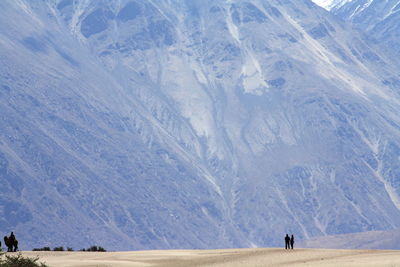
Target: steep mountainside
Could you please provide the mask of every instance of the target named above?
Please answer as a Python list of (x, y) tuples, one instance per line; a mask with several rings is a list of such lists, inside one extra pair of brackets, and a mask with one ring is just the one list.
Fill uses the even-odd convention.
[(331, 11), (335, 14), (345, 19), (350, 21), (368, 33), (367, 34), (373, 37), (377, 43), (382, 43), (395, 52), (396, 56), (400, 56), (400, 48), (398, 44), (400, 40), (400, 0), (388, 0), (384, 1), (380, 0), (354, 0), (348, 3), (334, 7)]
[(17, 231), (23, 247), (58, 245), (81, 247), (94, 243), (113, 249), (162, 248), (203, 248), (282, 245), (282, 236), (288, 231), (301, 239), (322, 235), (393, 229), (400, 226), (400, 171), (399, 64), (357, 33), (309, 0), (295, 1), (222, 1), (206, 0), (130, 1), (52, 1), (0, 1), (0, 73), (1, 77), (0, 164), (0, 229)]

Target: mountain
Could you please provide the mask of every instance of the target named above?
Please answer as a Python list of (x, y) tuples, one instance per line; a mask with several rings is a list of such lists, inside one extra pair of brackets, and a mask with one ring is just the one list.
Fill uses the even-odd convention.
[(0, 100), (1, 112), (0, 175), (1, 179), (0, 210), (0, 229), (5, 233), (15, 230), (21, 248), (64, 245), (79, 249), (95, 243), (109, 249), (133, 249), (146, 248), (230, 246), (236, 234), (229, 227), (222, 197), (204, 163), (193, 155), (203, 149), (189, 123), (156, 94), (157, 88), (138, 74), (131, 74), (120, 80), (92, 54), (89, 47), (79, 43), (64, 24), (63, 18), (54, 13), (63, 3), (23, 1), (1, 1), (1, 81)]
[(395, 56), (400, 56), (400, 49), (398, 45), (400, 33), (400, 0), (394, 0), (383, 1), (377, 0), (353, 0), (353, 1), (333, 7), (331, 11), (335, 14), (346, 20), (349, 20), (359, 28), (363, 30), (376, 41), (375, 42), (380, 43), (384, 45), (395, 52)]
[(302, 247), (317, 248), (342, 249), (381, 249), (396, 250), (400, 249), (400, 245), (397, 241), (400, 237), (400, 233), (399, 228), (395, 230), (385, 231), (373, 231), (357, 233), (337, 235), (334, 236), (316, 237), (306, 241), (304, 244), (301, 244)]
[(79, 248), (94, 244), (110, 249), (200, 248), (280, 246), (285, 233), (293, 233), (299, 240), (319, 236), (378, 230), (390, 230), (400, 227), (400, 174), (399, 62), (378, 45), (309, 0), (295, 1), (272, 0), (226, 1), (198, 0), (138, 1), (9, 0), (0, 2), (0, 82), (0, 180), (0, 230), (16, 232), (22, 248), (62, 245)]

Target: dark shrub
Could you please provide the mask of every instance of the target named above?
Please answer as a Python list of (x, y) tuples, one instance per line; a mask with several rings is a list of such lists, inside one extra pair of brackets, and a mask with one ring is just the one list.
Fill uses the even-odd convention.
[[(5, 255), (1, 254), (0, 257), (0, 267), (22, 267), (20, 266), (27, 267), (47, 267), (47, 265), (41, 262), (36, 262), (40, 259), (38, 257), (34, 258), (24, 257), (19, 253), (16, 255)], [(5, 256), (4, 260), (3, 256)]]
[(50, 247), (44, 247), (42, 248), (33, 248), (32, 251), (51, 251)]
[(99, 246), (92, 246), (86, 249), (84, 248), (79, 251), (97, 252), (106, 252), (106, 251), (103, 247)]

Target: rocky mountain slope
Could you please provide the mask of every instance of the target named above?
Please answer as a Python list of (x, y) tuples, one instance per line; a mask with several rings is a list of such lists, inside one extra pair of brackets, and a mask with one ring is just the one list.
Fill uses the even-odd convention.
[(0, 228), (6, 231), (15, 230), (23, 248), (47, 245), (82, 247), (95, 243), (110, 249), (167, 248), (204, 248), (281, 245), (283, 236), (287, 231), (302, 239), (323, 235), (393, 229), (400, 226), (399, 169), (400, 144), (399, 91), (399, 64), (379, 47), (309, 0), (297, 1), (195, 1), (189, 0), (149, 1), (36, 1), (0, 1), (1, 114), (0, 129)]
[(376, 43), (381, 43), (394, 52), (396, 57), (400, 55), (400, 49), (398, 45), (400, 38), (400, 0), (394, 0), (383, 1), (379, 0), (353, 0), (353, 1), (340, 5), (335, 6), (331, 11), (335, 14), (346, 20), (349, 20), (359, 28), (366, 32), (368, 36), (372, 37)]

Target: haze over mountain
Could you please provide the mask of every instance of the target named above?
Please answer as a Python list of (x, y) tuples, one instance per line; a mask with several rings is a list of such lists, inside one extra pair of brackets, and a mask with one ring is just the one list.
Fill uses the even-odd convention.
[(376, 44), (310, 1), (253, 0), (249, 1), (174, 0), (164, 1), (51, 1), (0, 1), (0, 56), (1, 60), (0, 119), (0, 229), (17, 232), (22, 248), (49, 245), (61, 245), (79, 248), (96, 243), (110, 249), (209, 248), (281, 245), (283, 236), (287, 231), (302, 239), (318, 236), (376, 230), (388, 230), (400, 227), (399, 172), (400, 141), (399, 94), (399, 63)]
[(338, 235), (318, 237), (312, 238), (301, 244), (301, 247), (319, 248), (340, 249), (365, 249), (372, 250), (370, 249), (399, 250), (400, 246), (398, 240), (400, 236), (400, 229), (395, 230), (383, 231), (372, 231)]

